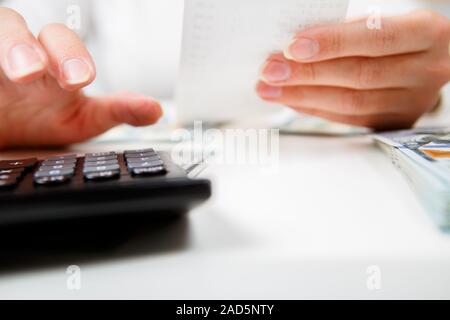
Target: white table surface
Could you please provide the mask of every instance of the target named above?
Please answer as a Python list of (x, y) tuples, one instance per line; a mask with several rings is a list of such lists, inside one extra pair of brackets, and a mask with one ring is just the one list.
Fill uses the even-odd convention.
[[(0, 271), (0, 299), (31, 298), (85, 299), (95, 298), (258, 299), (345, 298), (450, 298), (450, 235), (442, 233), (434, 226), (410, 189), (405, 179), (396, 170), (385, 155), (373, 145), (369, 137), (333, 138), (281, 136), (280, 165), (278, 173), (270, 174), (252, 166), (209, 166), (201, 175), (212, 179), (214, 196), (208, 203), (191, 212), (186, 219), (176, 221), (160, 230), (135, 235), (112, 252), (105, 254), (74, 255), (72, 261), (70, 253), (64, 263), (54, 263), (51, 252), (45, 263), (28, 266), (20, 265)], [(66, 268), (72, 264), (81, 266), (81, 290), (68, 290)], [(377, 265), (381, 271), (381, 290), (367, 289), (367, 267)], [(88, 144), (75, 147), (80, 151), (98, 150), (101, 146)], [(102, 149), (122, 149), (129, 145), (101, 145)], [(2, 157), (13, 156), (5, 152)], [(133, 254), (138, 247), (139, 254)]]

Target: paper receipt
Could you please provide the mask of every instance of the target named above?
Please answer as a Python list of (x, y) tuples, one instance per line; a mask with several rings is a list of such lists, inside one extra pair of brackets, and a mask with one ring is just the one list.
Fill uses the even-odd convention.
[(185, 7), (182, 52), (176, 98), (177, 109), (175, 118), (182, 123), (190, 123), (197, 120), (212, 122), (232, 121), (244, 117), (255, 117), (280, 110), (261, 101), (254, 91), (261, 67), (271, 53), (282, 51), (292, 40), (295, 34), (303, 29), (316, 24), (339, 22), (345, 18), (348, 6), (348, 0), (192, 0), (185, 0)]

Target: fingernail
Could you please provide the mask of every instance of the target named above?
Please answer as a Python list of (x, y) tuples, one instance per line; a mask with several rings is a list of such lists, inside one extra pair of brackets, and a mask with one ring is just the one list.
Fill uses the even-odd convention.
[(91, 76), (91, 70), (88, 64), (84, 61), (80, 59), (72, 59), (64, 62), (63, 66), (63, 70), (65, 81), (69, 84), (79, 84), (87, 82)]
[(44, 63), (41, 57), (37, 51), (33, 48), (26, 44), (20, 44), (13, 47), (9, 52), (7, 59), (9, 70), (12, 76), (16, 78), (20, 78), (34, 73), (43, 69), (44, 67)]
[(314, 40), (306, 38), (298, 38), (290, 44), (286, 50), (285, 55), (289, 58), (295, 60), (307, 60), (312, 58), (318, 54), (320, 47), (318, 42)]
[(282, 88), (278, 87), (271, 86), (264, 83), (259, 83), (257, 86), (257, 91), (261, 98), (266, 99), (276, 99), (282, 96)]
[(280, 82), (288, 80), (291, 76), (291, 68), (289, 64), (285, 62), (273, 60), (268, 62), (267, 63), (263, 68), (262, 73), (263, 80), (264, 79), (270, 82)]

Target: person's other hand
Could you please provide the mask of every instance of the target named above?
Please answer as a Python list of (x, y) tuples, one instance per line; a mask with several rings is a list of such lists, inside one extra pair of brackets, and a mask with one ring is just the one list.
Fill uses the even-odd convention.
[(366, 19), (336, 25), (316, 27), (298, 34), (292, 43), (283, 54), (275, 54), (269, 58), (262, 70), (262, 79), (257, 86), (257, 91), (260, 97), (266, 100), (286, 105), (301, 112), (343, 123), (373, 128), (379, 130), (411, 127), (419, 117), (437, 105), (440, 95), (440, 90), (450, 79), (450, 58), (449, 54), (450, 32), (450, 23), (448, 19), (434, 12), (421, 10), (407, 15), (382, 19), (382, 28), (374, 31), (367, 27)]
[(0, 6), (0, 148), (23, 146), (58, 146), (82, 141), (100, 134), (117, 125), (124, 123), (137, 126), (153, 124), (161, 117), (162, 112), (159, 103), (152, 99), (141, 95), (128, 93), (105, 97), (89, 97), (83, 94), (81, 89), (91, 83), (96, 78), (95, 66), (89, 53), (76, 34), (63, 25), (53, 24), (44, 27), (37, 40), (28, 29), (24, 20), (20, 15), (12, 10)]

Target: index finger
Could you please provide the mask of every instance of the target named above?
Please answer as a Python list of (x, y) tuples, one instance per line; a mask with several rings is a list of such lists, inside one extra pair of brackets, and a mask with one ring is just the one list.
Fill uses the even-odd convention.
[(0, 7), (0, 64), (1, 68), (7, 77), (13, 82), (22, 83), (32, 81), (44, 75), (47, 71), (47, 65), (48, 61), (45, 52), (37, 40), (28, 29), (25, 20), (16, 12), (10, 9), (4, 7)]
[(407, 15), (382, 18), (379, 28), (373, 28), (368, 25), (367, 18), (330, 26), (322, 26), (299, 33), (294, 40), (286, 49), (284, 53), (286, 58), (301, 62), (313, 62), (353, 56), (368, 57), (375, 57), (422, 52), (432, 47), (436, 39), (435, 32), (441, 24), (449, 23), (442, 17), (430, 11), (421, 10)]

